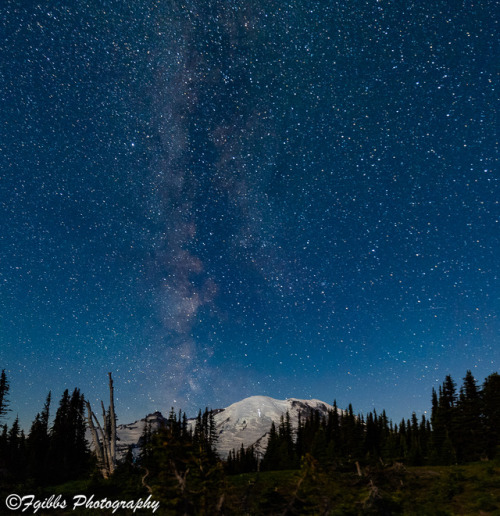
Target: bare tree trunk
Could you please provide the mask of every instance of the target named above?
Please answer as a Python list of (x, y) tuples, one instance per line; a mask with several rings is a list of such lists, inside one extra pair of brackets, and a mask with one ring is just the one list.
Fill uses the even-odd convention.
[(114, 472), (116, 465), (116, 419), (114, 405), (114, 393), (113, 382), (111, 372), (109, 372), (109, 379), (110, 401), (110, 424), (111, 432), (110, 441), (111, 463), (112, 471)]
[(109, 373), (110, 405), (109, 413), (110, 419), (110, 423), (108, 427), (104, 404), (101, 400), (103, 423), (103, 428), (97, 417), (90, 407), (90, 402), (86, 401), (88, 416), (87, 420), (92, 436), (92, 438), (99, 466), (103, 477), (107, 478), (113, 474), (116, 468), (116, 417), (114, 407), (114, 398), (113, 383), (111, 373)]
[(92, 419), (93, 415), (95, 417), (91, 409), (90, 403), (86, 400), (85, 402), (87, 407), (88, 414), (87, 419), (88, 426), (91, 432), (92, 437), (92, 441), (94, 446), (95, 451), (99, 468), (103, 471), (105, 465), (104, 462), (103, 449), (100, 441), (95, 427)]
[(104, 429), (102, 430), (103, 434), (103, 438), (104, 452), (106, 459), (106, 463), (109, 474), (113, 474), (112, 466), (112, 462), (110, 446), (110, 439), (106, 417), (106, 414), (103, 402), (101, 401), (102, 414), (104, 425)]
[(307, 469), (299, 479), (297, 483), (296, 488), (293, 494), (293, 498), (290, 501), (282, 514), (285, 516), (292, 514), (292, 509), (295, 502), (299, 497), (298, 495), (301, 485), (305, 479), (308, 473)]
[[(98, 454), (101, 460), (99, 466), (105, 479), (109, 477), (109, 453), (108, 448), (105, 437), (105, 434), (94, 412), (91, 410), (89, 401), (88, 404), (88, 409), (90, 412), (90, 418), (91, 432), (94, 431), (97, 444), (97, 446), (94, 442)], [(94, 425), (94, 420), (97, 427), (97, 429)]]
[(178, 485), (181, 491), (183, 497), (186, 487), (186, 478), (189, 472), (189, 468), (187, 468), (183, 475), (178, 472), (174, 462), (171, 459), (170, 463), (173, 469), (174, 473), (175, 476), (178, 482)]
[(224, 492), (220, 497), (217, 504), (216, 509), (217, 513), (220, 514), (222, 513), (222, 509), (224, 502), (225, 496)]

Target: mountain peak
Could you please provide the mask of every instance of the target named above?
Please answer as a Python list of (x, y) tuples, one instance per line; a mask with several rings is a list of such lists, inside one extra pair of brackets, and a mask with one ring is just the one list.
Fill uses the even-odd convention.
[[(275, 399), (268, 396), (255, 395), (236, 402), (225, 408), (213, 410), (215, 424), (218, 437), (217, 450), (222, 458), (226, 458), (232, 449), (239, 449), (243, 443), (244, 448), (253, 445), (257, 451), (264, 453), (267, 446), (268, 433), (273, 421), (277, 427), (288, 410), (292, 427), (296, 430), (298, 423), (298, 415), (306, 416), (317, 410), (323, 415), (334, 408), (323, 401), (314, 399), (308, 400), (293, 398), (282, 400)], [(157, 411), (134, 423), (118, 425), (117, 432), (119, 440), (118, 449), (119, 455), (123, 456), (131, 445), (137, 449), (140, 443), (140, 439), (147, 424), (150, 424), (153, 432), (159, 429), (167, 420), (161, 412)], [(188, 423), (193, 429), (196, 421), (191, 418)]]
[(225, 458), (231, 449), (239, 449), (243, 443), (244, 448), (253, 444), (258, 451), (264, 452), (267, 445), (267, 434), (273, 421), (278, 426), (282, 417), (288, 412), (293, 429), (297, 427), (299, 412), (303, 416), (307, 415), (316, 410), (323, 414), (334, 408), (330, 405), (317, 399), (309, 400), (291, 398), (279, 400), (266, 396), (251, 396), (231, 405), (214, 416), (216, 427), (219, 437), (217, 448), (220, 455)]

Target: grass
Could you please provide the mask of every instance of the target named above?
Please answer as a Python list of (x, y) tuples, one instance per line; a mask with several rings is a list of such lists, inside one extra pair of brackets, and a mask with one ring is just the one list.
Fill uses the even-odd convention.
[(464, 466), (391, 468), (375, 468), (362, 478), (352, 473), (345, 473), (317, 471), (305, 478), (298, 489), (298, 483), (303, 474), (298, 471), (264, 472), (227, 477), (227, 504), (233, 510), (228, 514), (249, 514), (253, 516), (281, 514), (288, 508), (289, 514), (323, 514), (336, 515), (393, 514), (429, 516), (462, 515), (500, 516), (500, 464), (479, 462)]
[[(266, 516), (271, 515), (305, 516), (310, 515), (348, 516), (377, 514), (384, 515), (440, 516), (457, 515), (500, 516), (500, 462), (476, 462), (461, 466), (436, 466), (406, 467), (395, 465), (384, 468), (377, 466), (365, 469), (363, 478), (357, 475), (355, 469), (344, 471), (324, 471), (315, 462), (305, 466), (300, 470), (275, 471), (226, 476), (221, 489), (224, 493), (224, 515)], [(145, 499), (148, 495), (138, 482), (138, 478), (126, 477), (105, 481), (96, 477), (87, 480), (77, 481), (42, 489), (19, 485), (18, 494), (34, 493), (39, 500), (54, 494), (61, 494), (70, 502), (75, 494), (94, 494), (96, 499), (125, 500)], [(110, 514), (110, 511), (70, 511), (52, 510), (36, 512), (43, 515), (62, 516), (66, 514)], [(161, 507), (154, 515), (165, 515), (176, 514)], [(124, 515), (133, 513), (120, 509), (116, 514)], [(151, 511), (139, 511), (134, 514), (152, 514)]]

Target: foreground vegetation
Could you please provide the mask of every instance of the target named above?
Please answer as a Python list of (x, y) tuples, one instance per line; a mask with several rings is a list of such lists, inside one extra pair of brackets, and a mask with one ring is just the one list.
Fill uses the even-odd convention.
[[(167, 516), (181, 514), (213, 514), (262, 516), (273, 515), (328, 515), (332, 516), (367, 515), (411, 515), (434, 516), (459, 515), (500, 515), (500, 461), (479, 462), (458, 466), (432, 466), (406, 467), (399, 463), (394, 464), (362, 467), (362, 477), (355, 468), (351, 471), (325, 471), (310, 457), (306, 457), (301, 468), (297, 470), (269, 471), (227, 476), (218, 491), (219, 499), (216, 506), (209, 506), (207, 511), (203, 510), (204, 500), (199, 500), (200, 505), (188, 513), (171, 506), (179, 499), (162, 500), (158, 514)], [(141, 482), (142, 475), (139, 471), (131, 472), (121, 468), (112, 479), (105, 480), (96, 476), (90, 479), (34, 490), (39, 498), (60, 494), (70, 499), (75, 493), (93, 495), (97, 498), (122, 499), (145, 499), (149, 494)], [(52, 511), (38, 511), (41, 515), (87, 514), (109, 514), (105, 511)], [(21, 494), (33, 492), (26, 486), (18, 486)], [(138, 511), (134, 514), (152, 514), (151, 511)], [(133, 514), (127, 511), (118, 511), (119, 514)]]
[[(84, 398), (78, 389), (64, 392), (51, 427), (49, 423), (50, 393), (41, 413), (37, 415), (27, 436), (20, 430), (17, 419), (10, 428), (4, 425), (0, 438), (0, 514), (6, 513), (4, 504), (9, 494), (32, 495), (41, 501), (59, 495), (68, 501), (66, 507), (37, 508), (36, 514), (112, 514), (113, 510), (89, 509), (73, 511), (72, 502), (74, 495), (93, 497), (97, 500), (154, 500), (161, 505), (155, 514), (170, 515), (354, 515), (361, 514), (470, 515), (500, 515), (500, 376), (496, 373), (489, 376), (480, 389), (469, 370), (458, 393), (454, 381), (448, 376), (439, 390), (432, 393), (431, 421), (414, 416), (394, 425), (383, 412), (355, 416), (351, 405), (346, 411), (334, 408), (325, 415), (313, 410), (299, 418), (298, 428), (292, 428), (289, 414), (284, 415), (279, 425), (270, 427), (267, 451), (262, 458), (251, 447), (231, 452), (227, 459), (221, 460), (216, 451), (217, 435), (213, 412), (207, 409), (190, 425), (184, 413), (171, 411), (165, 424), (155, 433), (146, 425), (138, 450), (131, 450), (119, 465), (109, 454), (111, 469), (103, 470), (103, 460), (91, 454), (85, 438)], [(0, 378), (0, 417), (5, 414), (9, 387), (4, 371)], [(111, 440), (112, 410), (104, 414), (102, 438)], [(119, 508), (119, 514), (152, 514), (151, 509), (131, 511)], [(33, 507), (22, 507), (24, 514), (34, 514)]]
[(313, 461), (307, 461), (301, 470), (245, 474), (229, 479), (227, 504), (235, 514), (274, 514), (319, 515), (398, 514), (419, 515), (500, 514), (500, 463), (475, 463), (464, 466), (414, 467), (407, 468), (398, 463), (386, 467), (378, 466), (363, 468), (363, 476), (358, 476), (357, 472), (323, 471)]

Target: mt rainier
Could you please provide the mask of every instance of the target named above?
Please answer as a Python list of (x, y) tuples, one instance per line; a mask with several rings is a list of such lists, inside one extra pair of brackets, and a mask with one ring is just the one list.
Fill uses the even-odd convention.
[[(277, 427), (281, 418), (288, 410), (293, 428), (297, 428), (299, 413), (304, 418), (314, 411), (319, 411), (321, 415), (326, 415), (329, 410), (333, 410), (332, 406), (319, 400), (306, 400), (291, 398), (284, 400), (279, 400), (264, 396), (253, 396), (235, 403), (223, 409), (214, 410), (214, 419), (218, 438), (217, 449), (220, 456), (225, 459), (232, 449), (239, 449), (242, 444), (245, 448), (253, 444), (257, 452), (263, 453), (266, 449), (268, 438), (268, 433), (273, 421)], [(147, 423), (150, 423), (153, 431), (159, 428), (166, 420), (160, 412), (156, 412), (143, 419), (127, 425), (119, 425), (117, 429), (119, 454), (123, 456), (131, 444), (133, 448), (138, 448), (140, 438)], [(190, 418), (189, 425), (194, 428), (195, 420)]]
[(268, 435), (272, 422), (278, 427), (282, 415), (288, 411), (290, 415), (290, 421), (295, 429), (298, 425), (298, 414), (305, 416), (316, 410), (325, 415), (334, 407), (318, 400), (304, 400), (292, 398), (284, 400), (278, 400), (264, 396), (252, 396), (233, 404), (214, 415), (218, 437), (217, 449), (221, 457), (226, 458), (231, 448), (239, 449), (242, 444), (245, 448), (253, 444), (256, 450), (263, 453), (267, 445)]

